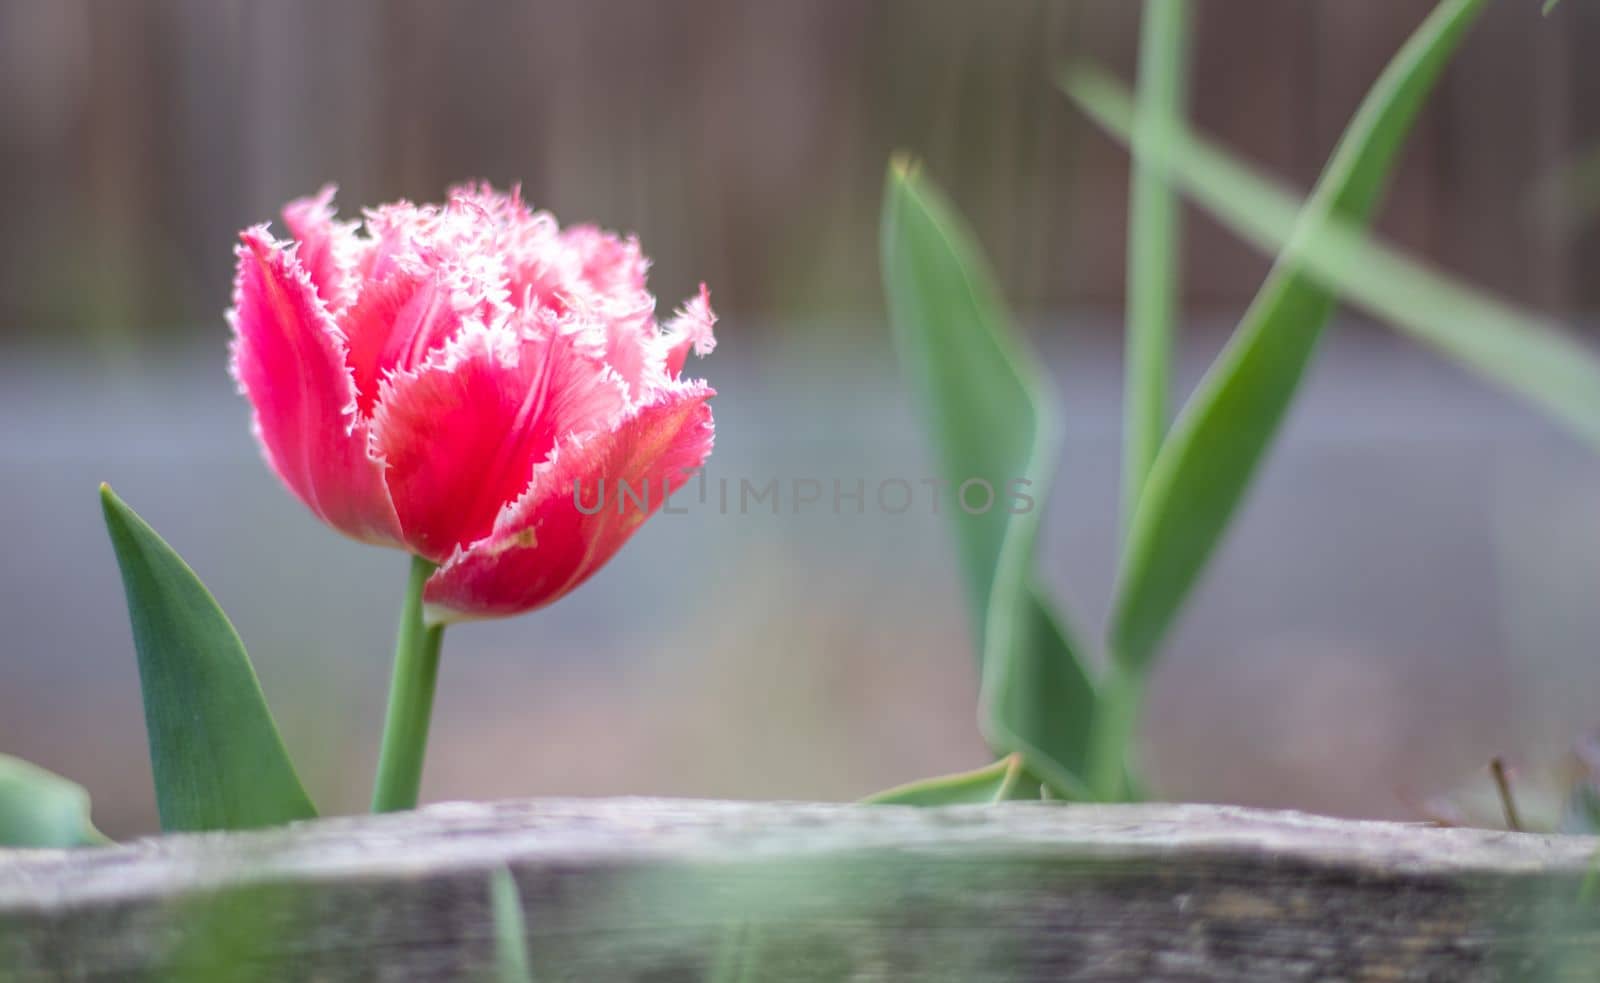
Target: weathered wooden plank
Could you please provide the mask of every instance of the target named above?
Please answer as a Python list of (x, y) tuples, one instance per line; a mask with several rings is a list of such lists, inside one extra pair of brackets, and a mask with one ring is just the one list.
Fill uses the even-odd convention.
[[(321, 820), (281, 832), (170, 837), (92, 851), (0, 852), (0, 979), (231, 978), (318, 980), (474, 978), (492, 957), (487, 876), (501, 864), (510, 867), (524, 897), (529, 943), (539, 980), (708, 980), (714, 966), (743, 966), (752, 980), (1393, 980), (1592, 979), (1600, 964), (1600, 912), (1574, 900), (1600, 840), (1346, 821), (1224, 807), (1015, 805), (942, 809), (621, 799), (438, 805), (412, 814)], [(218, 953), (260, 975), (219, 976)]]

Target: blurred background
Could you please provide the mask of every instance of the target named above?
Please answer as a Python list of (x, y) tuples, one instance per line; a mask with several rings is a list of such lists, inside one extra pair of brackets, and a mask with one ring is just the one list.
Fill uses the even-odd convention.
[[(1127, 157), (1080, 118), (1048, 83), (1061, 59), (1093, 58), (1131, 78), (1139, 4), (1103, 0), (733, 2), (586, 0), (520, 3), (0, 0), (0, 543), (0, 747), (84, 782), (112, 836), (155, 830), (134, 655), (94, 488), (106, 479), (192, 562), (239, 625), (302, 772), (325, 813), (363, 809), (376, 748), (404, 558), (339, 539), (290, 498), (260, 461), (224, 366), (234, 234), (331, 181), (346, 212), (399, 197), (438, 201), (446, 185), (475, 176), (509, 184), (562, 218), (637, 232), (655, 263), (651, 285), (666, 311), (707, 280), (722, 318), (716, 356), (696, 365), (720, 390), (714, 478), (917, 479), (934, 471), (890, 353), (875, 260), (879, 193), (888, 153), (909, 148), (969, 215), (1063, 392), (1067, 435), (1041, 562), (1086, 633), (1103, 624), (1114, 572)], [(1249, 503), (1168, 647), (1147, 706), (1143, 760), (1158, 797), (1298, 807), (1348, 815), (1415, 816), (1422, 798), (1471, 777), (1494, 753), (1536, 766), (1600, 720), (1600, 461), (1529, 412), (1359, 317), (1342, 314)], [(550, 611), (449, 632), (423, 798), (632, 793), (837, 800), (986, 760), (974, 721), (976, 682), (950, 542), (935, 515), (723, 514), (703, 508), (653, 521), (601, 575)], [(1427, 260), (1586, 332), (1600, 293), (1600, 153), (1600, 6), (1572, 1), (1541, 18), (1538, 0), (1499, 0), (1451, 67), (1410, 140), (1379, 229)], [(1368, 84), (1432, 5), (1424, 0), (1198, 0), (1192, 108), (1199, 128), (1298, 187), (1308, 187)], [(1193, 384), (1259, 285), (1268, 261), (1191, 211), (1186, 236), (1182, 386)]]

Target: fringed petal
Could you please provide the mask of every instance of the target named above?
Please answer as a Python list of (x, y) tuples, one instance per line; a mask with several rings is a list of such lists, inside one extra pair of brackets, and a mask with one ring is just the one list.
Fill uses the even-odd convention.
[(332, 202), (337, 189), (332, 184), (324, 186), (315, 196), (295, 200), (286, 205), (282, 213), (286, 226), (299, 245), (297, 256), (329, 311), (336, 315), (355, 301), (360, 285), (355, 273), (366, 242), (356, 234), (360, 223), (336, 221)]
[(629, 310), (610, 312), (602, 317), (606, 340), (606, 359), (626, 382), (632, 399), (637, 402), (644, 400), (648, 392), (666, 378), (666, 349), (661, 345), (653, 314), (654, 299), (646, 293), (642, 298), (648, 305)]
[(345, 357), (345, 341), (305, 268), (297, 261), (296, 248), (275, 242), (261, 226), (242, 232), (232, 308), (227, 314), (234, 331), (231, 369), (255, 411), (255, 427), (269, 465), (301, 500), (325, 521), (358, 540), (398, 546), (400, 530), (377, 463), (368, 456), (366, 427), (356, 412), (356, 390)]
[(561, 245), (573, 259), (578, 277), (595, 295), (622, 298), (632, 297), (645, 292), (649, 261), (644, 255), (636, 237), (630, 236), (623, 238), (588, 224), (580, 224), (564, 230), (561, 235)]
[(499, 512), (527, 486), (536, 464), (546, 459), (561, 439), (606, 431), (628, 408), (625, 387), (600, 359), (584, 355), (563, 335), (525, 337), (508, 328), (469, 323), (439, 354), (414, 371), (398, 370), (382, 383), (373, 419), (372, 451), (387, 465), (386, 478), (407, 544), (415, 552), (437, 562), (490, 532)]
[(655, 300), (645, 287), (649, 264), (635, 236), (620, 237), (592, 225), (582, 224), (563, 230), (559, 245), (569, 262), (569, 281), (562, 292), (567, 305), (604, 326), (608, 361), (628, 383), (632, 399), (641, 400), (645, 386), (662, 377), (665, 355), (660, 351), (654, 317)]
[(342, 320), (349, 347), (349, 360), (358, 395), (357, 406), (362, 415), (370, 418), (378, 399), (381, 381), (392, 372), (415, 369), (449, 344), (470, 318), (482, 322), (482, 308), (457, 306), (450, 289), (430, 270), (411, 272), (397, 271), (387, 279), (370, 283)]
[(714, 436), (709, 387), (699, 382), (676, 384), (659, 390), (620, 425), (591, 440), (565, 440), (549, 461), (539, 467), (526, 492), (501, 513), (488, 536), (452, 556), (428, 582), (425, 595), (430, 621), (445, 622), (511, 615), (550, 604), (579, 585), (607, 562), (647, 518), (702, 465), (711, 452)]
[(699, 294), (685, 303), (668, 325), (665, 340), (667, 348), (666, 367), (668, 378), (675, 379), (679, 377), (691, 348), (698, 357), (703, 357), (715, 350), (716, 342), (713, 331), (717, 318), (710, 305), (709, 288), (702, 282)]

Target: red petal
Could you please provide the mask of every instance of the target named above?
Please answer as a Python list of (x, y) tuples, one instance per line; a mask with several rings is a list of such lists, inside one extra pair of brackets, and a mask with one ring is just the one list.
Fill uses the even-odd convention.
[(232, 371), (255, 410), (256, 429), (269, 463), (294, 493), (324, 520), (354, 538), (375, 543), (399, 544), (399, 527), (378, 466), (368, 455), (366, 427), (355, 414), (355, 388), (345, 360), (345, 341), (293, 251), (273, 241), (261, 226), (243, 232), (230, 319), (234, 332)]
[(381, 380), (395, 370), (412, 370), (422, 365), (428, 355), (443, 347), (460, 329), (465, 316), (452, 304), (450, 292), (432, 272), (395, 272), (386, 280), (368, 283), (358, 300), (341, 319), (348, 338), (350, 364), (358, 395), (358, 411), (370, 418), (379, 395)]
[[(430, 618), (438, 622), (511, 615), (552, 603), (593, 575), (664, 502), (663, 488), (676, 492), (711, 453), (714, 434), (711, 410), (706, 401), (715, 393), (702, 383), (686, 383), (664, 388), (615, 429), (593, 440), (564, 442), (551, 460), (539, 468), (525, 494), (498, 516), (491, 534), (455, 555), (429, 580), (425, 594)], [(649, 502), (644, 509), (617, 493), (618, 481), (626, 481), (631, 489), (648, 488)], [(585, 508), (596, 513), (588, 516), (577, 505), (578, 490)]]
[(356, 234), (357, 223), (336, 222), (332, 202), (336, 189), (328, 184), (315, 196), (292, 201), (282, 210), (285, 224), (299, 245), (298, 258), (328, 309), (336, 313), (348, 307), (355, 299), (359, 285), (353, 274), (364, 242)]
[(514, 330), (470, 324), (440, 354), (415, 371), (399, 371), (383, 383), (372, 426), (374, 451), (388, 466), (386, 479), (410, 549), (438, 562), (461, 546), (488, 534), (499, 512), (527, 487), (535, 465), (545, 459), (558, 442), (572, 434), (608, 430), (626, 408), (626, 389), (604, 363), (575, 349), (567, 336), (553, 335), (523, 339)]

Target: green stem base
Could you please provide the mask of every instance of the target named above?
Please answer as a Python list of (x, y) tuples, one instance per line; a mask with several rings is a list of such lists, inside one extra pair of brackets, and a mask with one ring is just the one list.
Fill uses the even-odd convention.
[(424, 558), (413, 557), (397, 638), (393, 674), (371, 811), (386, 812), (413, 809), (417, 803), (436, 683), (443, 626), (428, 627), (423, 620), (422, 589), (437, 566)]
[(1097, 800), (1105, 802), (1129, 801), (1135, 795), (1136, 783), (1130, 776), (1130, 753), (1137, 732), (1139, 713), (1143, 697), (1144, 681), (1141, 675), (1112, 664), (1101, 683), (1096, 710), (1091, 761), (1090, 787)]

